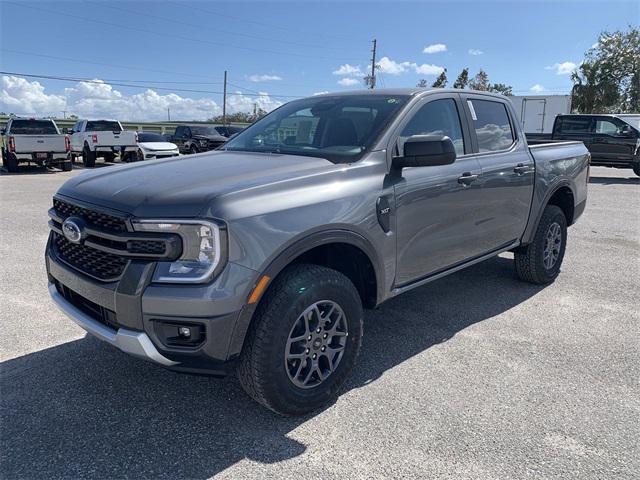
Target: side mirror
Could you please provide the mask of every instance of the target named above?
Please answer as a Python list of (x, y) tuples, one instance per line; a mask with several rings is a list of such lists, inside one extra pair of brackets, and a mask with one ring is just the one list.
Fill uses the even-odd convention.
[(393, 159), (393, 166), (397, 168), (448, 165), (454, 163), (456, 158), (455, 148), (450, 138), (446, 136), (438, 135), (415, 135), (410, 137), (404, 142), (403, 155)]

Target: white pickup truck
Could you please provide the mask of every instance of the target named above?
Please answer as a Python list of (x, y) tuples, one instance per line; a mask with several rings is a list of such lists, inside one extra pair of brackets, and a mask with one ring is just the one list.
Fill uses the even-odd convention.
[(3, 163), (7, 171), (13, 173), (17, 171), (20, 163), (33, 163), (43, 166), (58, 166), (65, 171), (69, 171), (73, 168), (69, 156), (70, 148), (69, 137), (62, 135), (55, 122), (51, 119), (10, 118), (2, 132), (2, 153)]
[(94, 167), (96, 158), (100, 157), (107, 161), (113, 161), (117, 153), (121, 159), (126, 160), (131, 156), (136, 156), (138, 148), (136, 131), (124, 131), (119, 121), (107, 120), (79, 120), (69, 132), (71, 143), (71, 157), (74, 162), (77, 155), (82, 155), (83, 163), (86, 167)]

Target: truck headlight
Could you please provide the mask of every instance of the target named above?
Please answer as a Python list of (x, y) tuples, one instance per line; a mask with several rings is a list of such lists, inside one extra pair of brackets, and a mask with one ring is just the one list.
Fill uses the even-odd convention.
[(171, 219), (167, 220), (139, 220), (133, 222), (134, 230), (145, 232), (161, 232), (179, 234), (182, 240), (183, 248), (181, 257), (174, 262), (158, 262), (153, 278), (153, 282), (170, 283), (201, 283), (209, 281), (217, 270), (223, 266), (223, 257), (226, 252), (226, 231), (223, 226), (214, 222), (202, 220), (194, 220)]
[(202, 146), (207, 146), (208, 144), (208, 140), (204, 139), (200, 139), (202, 140), (199, 140), (199, 144)]

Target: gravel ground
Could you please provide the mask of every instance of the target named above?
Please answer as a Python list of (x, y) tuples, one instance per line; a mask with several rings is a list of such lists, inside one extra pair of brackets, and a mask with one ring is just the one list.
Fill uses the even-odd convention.
[(47, 294), (43, 256), (51, 195), (64, 180), (80, 172), (48, 173), (26, 168), (23, 174), (0, 176), (0, 266), (1, 325), (5, 333), (0, 336), (1, 478), (234, 478), (450, 478), (454, 479), (557, 478), (637, 478), (640, 470), (640, 339), (638, 297), (640, 282), (640, 180), (629, 170), (593, 168), (587, 211), (571, 230), (562, 272), (555, 284), (542, 288), (517, 281), (509, 255), (493, 259), (393, 299), (374, 311), (366, 312), (363, 352), (347, 388), (334, 405), (319, 413), (296, 419), (281, 419), (247, 399), (234, 377), (221, 380), (173, 373), (127, 356), (90, 337), (55, 309)]

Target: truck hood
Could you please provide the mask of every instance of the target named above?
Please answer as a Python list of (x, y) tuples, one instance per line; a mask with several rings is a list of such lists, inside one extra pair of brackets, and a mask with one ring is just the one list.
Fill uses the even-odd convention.
[(194, 135), (190, 138), (197, 140), (220, 141), (225, 141), (228, 139), (227, 138), (221, 135), (216, 135), (210, 134), (212, 135)]
[(228, 193), (237, 192), (255, 187), (263, 187), (274, 183), (331, 171), (345, 167), (320, 158), (289, 155), (245, 152), (214, 151), (201, 154), (155, 161), (105, 167), (82, 174), (69, 180), (58, 190), (58, 194), (84, 202), (116, 210), (139, 217), (195, 217), (208, 207), (215, 198)]

